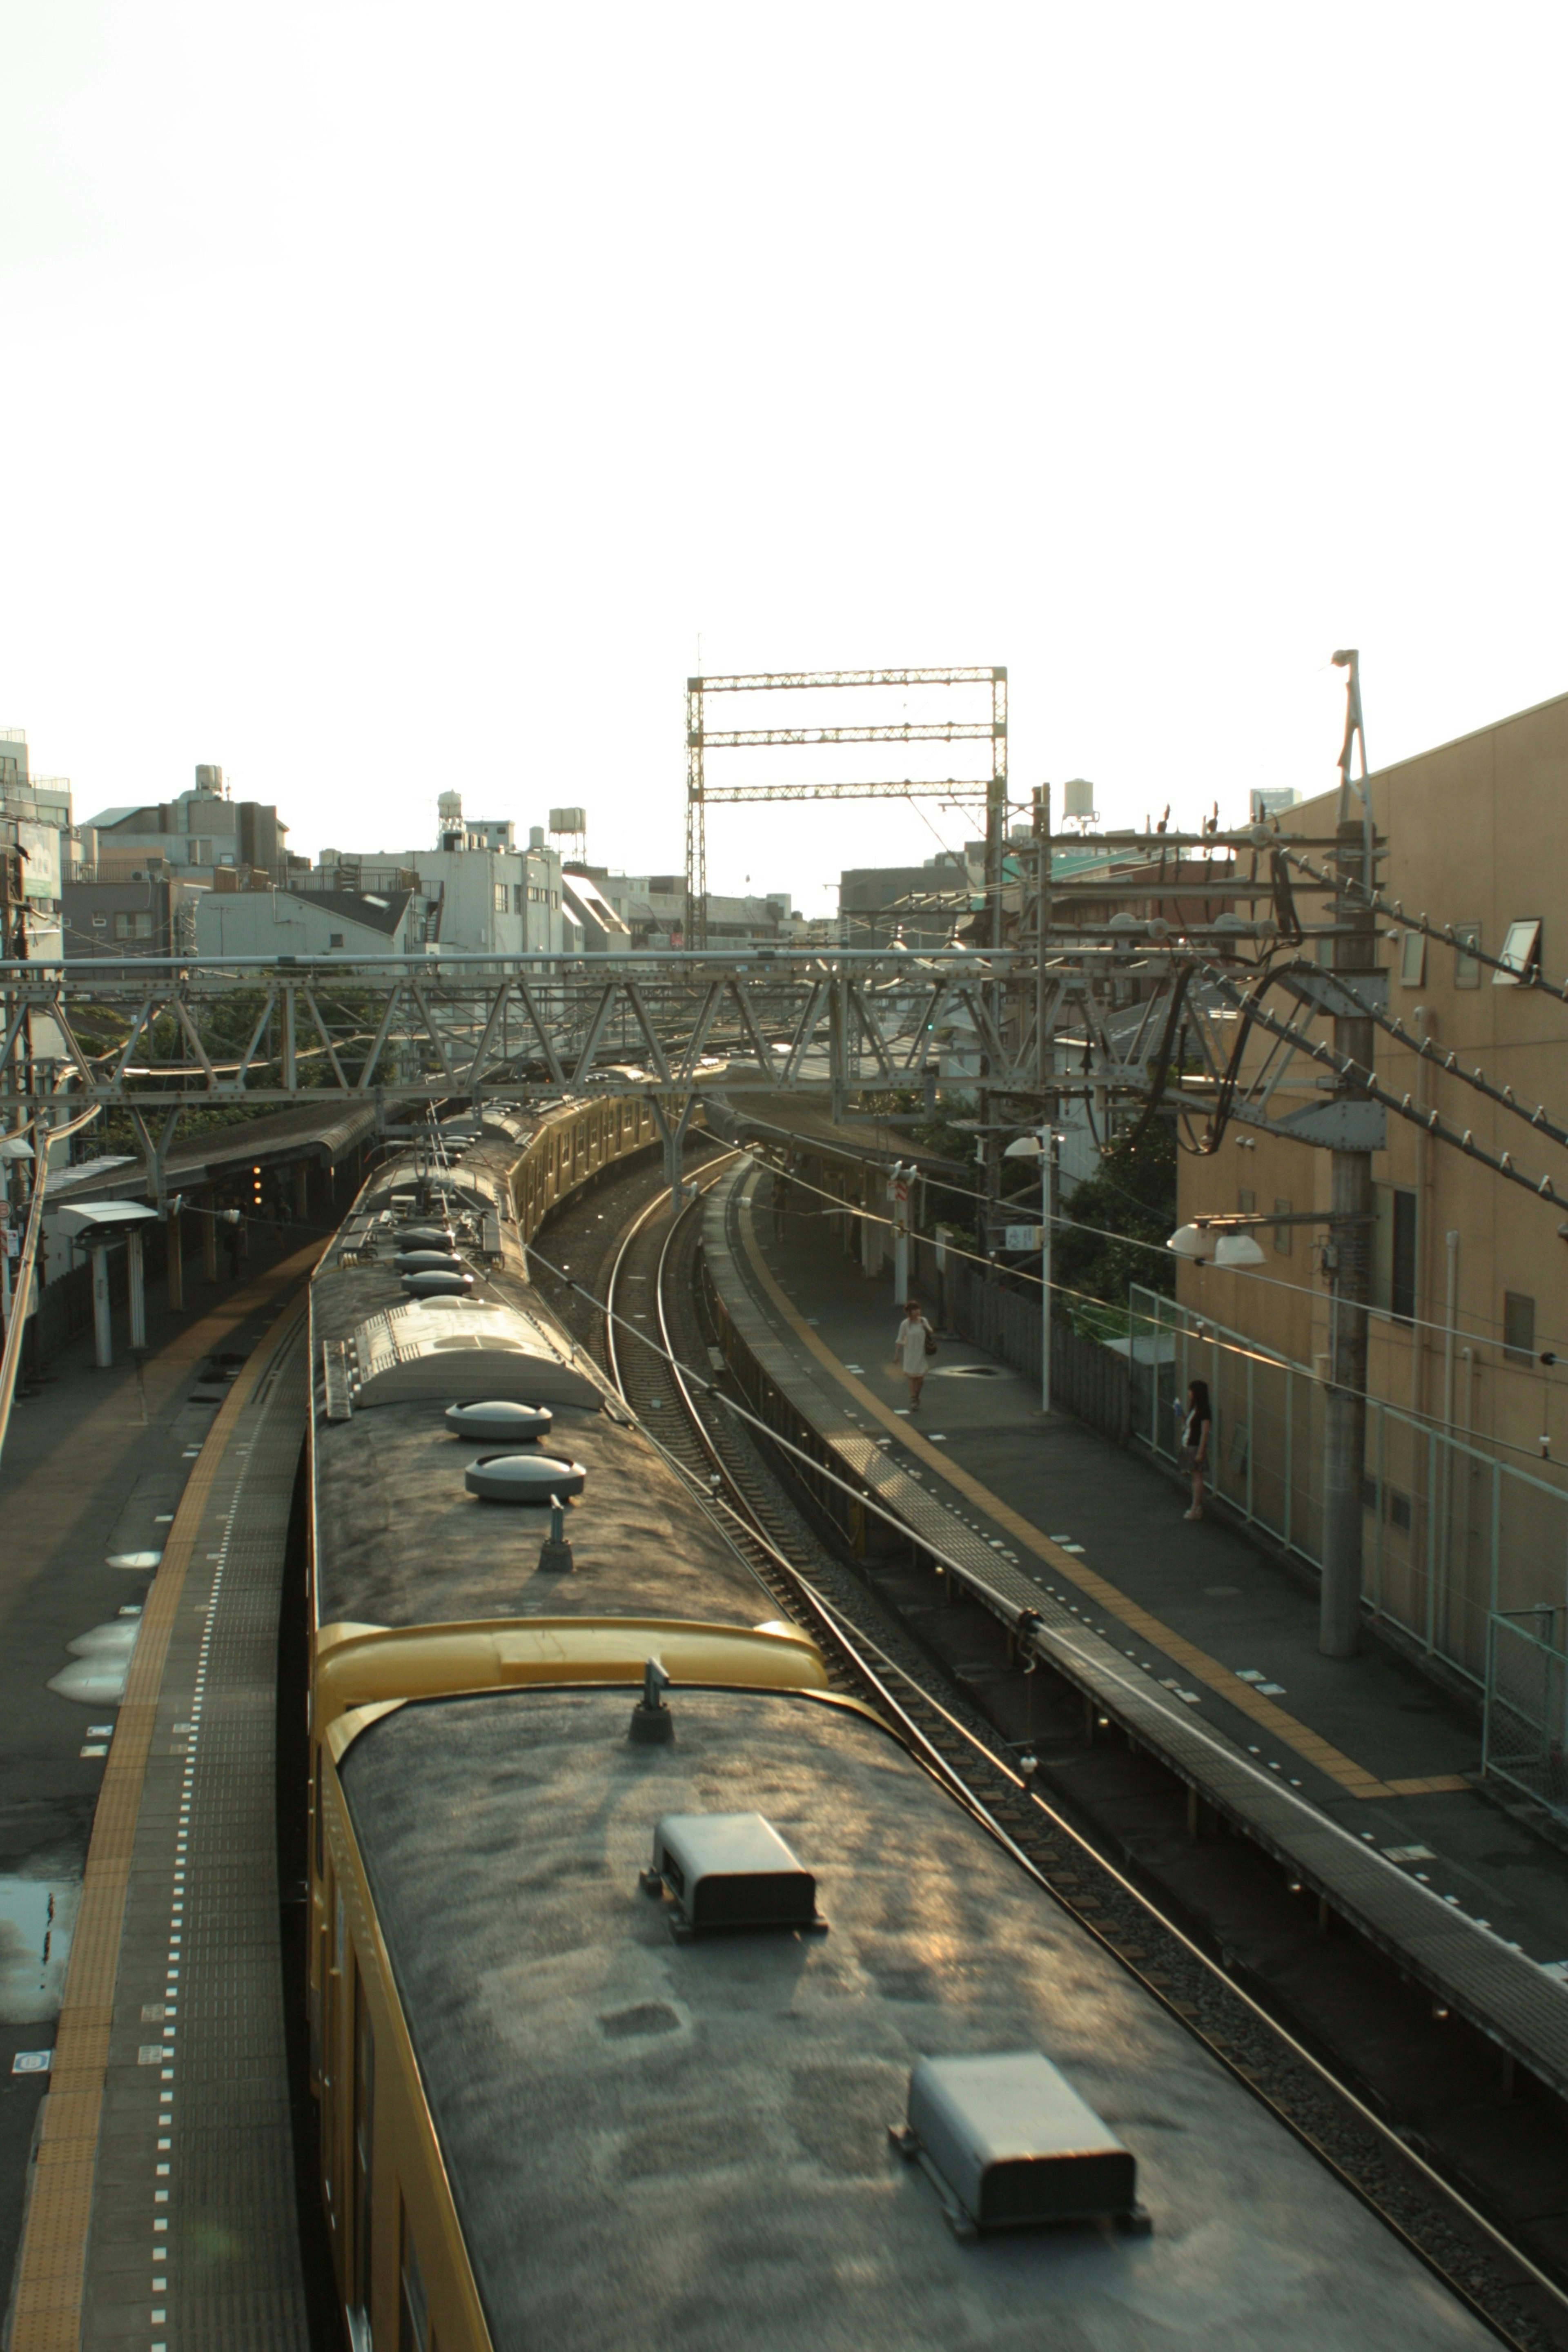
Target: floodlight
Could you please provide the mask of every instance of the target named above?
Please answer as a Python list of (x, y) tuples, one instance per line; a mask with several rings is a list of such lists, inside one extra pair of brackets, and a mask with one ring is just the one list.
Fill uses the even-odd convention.
[(1265, 1253), (1248, 1233), (1238, 1232), (1221, 1234), (1217, 1243), (1214, 1260), (1215, 1266), (1235, 1269), (1265, 1264)]
[(1197, 1262), (1207, 1262), (1211, 1255), (1208, 1234), (1205, 1230), (1190, 1223), (1180, 1227), (1167, 1240), (1165, 1246), (1177, 1255)]
[(1039, 1136), (1031, 1134), (1018, 1137), (1005, 1147), (1003, 1155), (1004, 1159), (1037, 1159), (1043, 1156), (1045, 1150), (1044, 1142)]

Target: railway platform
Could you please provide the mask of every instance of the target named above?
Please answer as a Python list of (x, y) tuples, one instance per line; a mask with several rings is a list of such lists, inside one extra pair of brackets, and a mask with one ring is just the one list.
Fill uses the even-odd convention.
[[(245, 1275), (198, 1290), (181, 1317), (150, 1297), (147, 1356), (95, 1370), (89, 1336), (53, 1361), (44, 1388), (16, 1409), (0, 1483), (6, 1541), (0, 1574), (0, 1902), (13, 1932), (0, 1984), (0, 2218), (10, 2289), (5, 2340), (12, 2352), (106, 2346), (306, 2346), (282, 2008), (273, 1759), (279, 1591), (305, 1405), (301, 1289), (321, 1242), (258, 1228)], [(106, 1672), (102, 1685), (61, 1690), (73, 1666)]]
[(1184, 1501), (1164, 1474), (1062, 1413), (1045, 1416), (1026, 1382), (971, 1346), (945, 1340), (932, 1359), (918, 1415), (891, 1359), (899, 1313), (888, 1275), (869, 1278), (834, 1243), (798, 1191), (782, 1223), (771, 1214), (768, 1181), (745, 1164), (716, 1187), (704, 1210), (703, 1252), (731, 1365), (783, 1433), (793, 1417), (819, 1458), (892, 1510), (1005, 1622), (1037, 1612), (1041, 1654), (1106, 1717), (1433, 1992), (1559, 2092), (1568, 2090), (1568, 1990), (1551, 1973), (1568, 1953), (1568, 1859), (1479, 1794), (1479, 1732), (1409, 1666), (1371, 1644), (1351, 1662), (1318, 1656), (1314, 1596), (1223, 1521), (1184, 1522)]

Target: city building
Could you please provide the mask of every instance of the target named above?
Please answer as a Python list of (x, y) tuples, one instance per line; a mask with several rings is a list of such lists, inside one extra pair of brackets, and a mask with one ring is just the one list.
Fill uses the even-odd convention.
[(458, 794), (441, 795), (437, 848), (351, 853), (330, 847), (321, 850), (315, 867), (289, 877), (289, 890), (297, 893), (367, 894), (386, 899), (404, 892), (416, 898), (421, 945), (441, 953), (479, 953), (511, 956), (532, 952), (567, 952), (583, 945), (582, 927), (563, 903), (561, 862), (539, 826), (531, 829), (527, 848), (516, 845), (511, 820), (464, 821)]
[(630, 929), (590, 877), (569, 869), (563, 872), (562, 887), (565, 907), (579, 926), (584, 953), (621, 952), (632, 946)]
[(5, 918), (6, 954), (18, 951), (17, 921), (21, 920), (29, 958), (56, 959), (64, 951), (63, 887), (75, 869), (77, 846), (72, 823), (71, 789), (68, 779), (31, 775), (26, 730), (14, 728), (0, 730), (0, 846), (12, 853), (12, 870), (18, 886), (15, 906), (7, 887)]
[(262, 887), (289, 880), (291, 864), (285, 846), (287, 830), (273, 804), (231, 799), (225, 786), (221, 767), (197, 765), (195, 786), (168, 803), (105, 808), (80, 829), (83, 877), (110, 882), (168, 876), (211, 885), (218, 872), (230, 872)]
[(63, 888), (64, 954), (68, 958), (144, 956), (169, 957), (197, 952), (196, 908), (208, 893), (208, 884), (179, 876), (142, 873), (139, 877), (102, 881), (93, 878), (68, 880)]
[(956, 929), (967, 916), (984, 874), (984, 844), (976, 868), (967, 854), (945, 850), (918, 865), (848, 869), (840, 873), (839, 921), (842, 945), (869, 949), (889, 945), (897, 939), (912, 947), (940, 947), (952, 943)]
[[(563, 871), (592, 883), (626, 928), (631, 947), (658, 950), (681, 947), (684, 939), (685, 878), (679, 874), (630, 876), (574, 859)], [(791, 894), (779, 892), (737, 896), (710, 892), (708, 898), (708, 936), (710, 946), (740, 950), (792, 945), (799, 936), (802, 919), (793, 914)]]
[(263, 891), (204, 893), (195, 909), (196, 950), (204, 957), (372, 958), (392, 954), (436, 954), (439, 949), (426, 937), (430, 906), (419, 891), (405, 888), (381, 893), (276, 888)]
[[(1568, 1497), (1568, 1165), (1529, 1114), (1568, 1124), (1568, 1019), (1558, 989), (1568, 965), (1568, 840), (1558, 823), (1568, 784), (1568, 695), (1377, 772), (1370, 783), (1386, 898), (1453, 930), (1450, 943), (1394, 919), (1379, 919), (1377, 952), (1389, 1013), (1403, 1024), (1403, 1038), (1374, 1029), (1379, 1084), (1495, 1156), (1506, 1151), (1532, 1180), (1551, 1176), (1556, 1192), (1539, 1198), (1391, 1110), (1384, 1148), (1373, 1153), (1373, 1311), (1369, 1347), (1365, 1584), (1389, 1612), (1475, 1679), (1484, 1673), (1490, 1612), (1546, 1607), (1563, 1633)], [(1279, 1218), (1258, 1231), (1266, 1262), (1253, 1273), (1182, 1264), (1177, 1292), (1184, 1307), (1254, 1349), (1251, 1409), (1240, 1402), (1247, 1359), (1238, 1353), (1219, 1454), (1233, 1445), (1254, 1509), (1291, 1526), (1290, 1542), (1312, 1554), (1321, 1504), (1320, 1400), (1329, 1364), (1331, 1290), (1324, 1265), (1331, 1155), (1296, 1139), (1233, 1124), (1215, 1156), (1179, 1158), (1179, 1221), (1223, 1212)], [(1322, 1066), (1297, 1054), (1268, 1103), (1275, 1124), (1324, 1097)], [(1289, 833), (1332, 841), (1338, 790), (1289, 810)], [(1268, 1400), (1278, 1383), (1258, 1368), (1265, 1353), (1298, 1369), (1294, 1424)], [(1476, 1069), (1524, 1110), (1521, 1118), (1464, 1081)], [(1273, 1042), (1255, 1030), (1242, 1076)], [(1519, 984), (1538, 969), (1552, 975), (1551, 989)], [(1494, 971), (1483, 957), (1511, 958), (1517, 970)], [(1321, 893), (1307, 904), (1320, 919), (1331, 903)]]

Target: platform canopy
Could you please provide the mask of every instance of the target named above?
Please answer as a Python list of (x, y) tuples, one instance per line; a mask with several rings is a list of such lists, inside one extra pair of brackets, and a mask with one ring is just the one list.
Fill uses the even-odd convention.
[(65, 1206), (53, 1213), (60, 1227), (69, 1237), (91, 1240), (112, 1239), (115, 1229), (160, 1221), (156, 1210), (143, 1203), (131, 1201), (112, 1200), (100, 1202), (85, 1202)]

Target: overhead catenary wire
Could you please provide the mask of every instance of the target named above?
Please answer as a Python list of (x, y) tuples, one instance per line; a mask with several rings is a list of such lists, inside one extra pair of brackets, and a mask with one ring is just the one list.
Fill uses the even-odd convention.
[[(947, 1726), (961, 1736), (1013, 1789), (1020, 1791), (1072, 1848), (1093, 1860), (1138, 1908), (1169, 1933), (1183, 1951), (1213, 1975), (1216, 1963), (1059, 1811), (1026, 1783), (1019, 1769), (979, 1738), (894, 1660), (815, 1583), (804, 1570), (780, 1552), (764, 1532), (724, 1498), (703, 1487), (689, 1466), (656, 1436), (638, 1415), (637, 1426), (668, 1465), (686, 1482), (691, 1492), (765, 1553), (786, 1578), (795, 1595), (831, 1628), (835, 1642), (906, 1738), (911, 1740), (914, 1757), (1037, 1884), (1078, 1919), (1088, 1934), (1139, 1981), (1161, 2006), (1181, 2015), (1184, 2023), (1226, 2068), (1250, 2088), (1302, 2143), (1321, 2158), (1334, 2173), (1389, 2224), (1419, 2257), (1452, 2285), (1457, 2284), (1400, 2222), (1392, 2220), (1356, 2176), (1346, 2170), (1312, 2133), (1260, 2085), (1254, 2072), (1238, 2064), (1235, 2055), (1173, 2000), (1173, 1997), (1100, 1924), (1081, 1912), (1035, 1858), (1025, 1853), (948, 1757), (934, 1744), (895, 1697), (885, 1677), (893, 1675)], [(662, 1345), (645, 1332), (627, 1326), (629, 1333), (669, 1369), (694, 1426), (702, 1434), (700, 1418), (696, 1412), (687, 1385), (689, 1380), (714, 1402), (752, 1426), (760, 1435), (781, 1444), (818, 1479), (824, 1476), (906, 1535), (910, 1528), (874, 1499), (824, 1472), (822, 1465), (788, 1443), (715, 1388), (711, 1381), (680, 1365), (667, 1339)], [(1368, 2107), (1259, 2003), (1236, 1984), (1227, 1971), (1218, 1971), (1226, 1990), (1314, 2075), (1339, 2095), (1378, 2139), (1396, 2148), (1402, 2156), (1413, 2154), (1391, 2126)], [(1413, 2159), (1421, 2175), (1477, 2224), (1483, 2235), (1560, 2302), (1564, 2300), (1561, 2291), (1490, 2222), (1446, 2181), (1418, 2153)], [(1049, 1637), (1059, 1656), (1089, 1667), (1091, 1663), (1065, 1630), (1052, 1627)], [(921, 1538), (922, 1547), (973, 1588), (990, 1593), (993, 1590)], [(609, 1319), (612, 1312), (607, 1304), (541, 1258), (541, 1262)], [(1019, 1626), (1031, 1643), (1038, 1649), (1037, 1633), (1044, 1633), (1043, 1621), (1035, 1616), (1032, 1624)], [(1138, 1689), (1120, 1668), (1112, 1667), (1107, 1677), (1129, 1693)], [(1279, 1783), (1247, 1763), (1275, 1797), (1282, 1793)], [(1205, 1726), (1192, 1725), (1206, 1745), (1219, 1745)], [(1472, 2308), (1480, 2309), (1465, 2286), (1457, 2289)], [(1322, 1818), (1304, 1798), (1297, 1801), (1321, 1823)], [(1010, 1611), (1011, 1604), (994, 1594), (1004, 1611)], [(756, 1578), (755, 1565), (746, 1559), (747, 1570)]]
[(1299, 1029), (1265, 1012), (1255, 997), (1249, 1000), (1220, 967), (1209, 966), (1211, 976), (1237, 1001), (1245, 1004), (1249, 1020), (1333, 1070), (1342, 1081), (1439, 1141), (1447, 1143), (1513, 1184), (1560, 1207), (1565, 1205), (1549, 1172), (1536, 1178), (1516, 1168), (1510, 1152), (1494, 1153), (1477, 1142), (1470, 1129), (1459, 1129), (1444, 1120), (1435, 1108), (1424, 1111), (1415, 1107), (1408, 1091), (1402, 1097), (1379, 1084), (1378, 1074), (1335, 1052), (1325, 1041), (1310, 1042)]
[[(1495, 1086), (1480, 1069), (1466, 1069), (1454, 1048), (1444, 1054), (1430, 1038), (1415, 1038), (1398, 1017), (1391, 1014), (1355, 989), (1357, 974), (1327, 968), (1334, 991), (1383, 1032), (1415, 1053), (1418, 1058), (1478, 1092), (1552, 1141), (1568, 1148), (1568, 1124), (1553, 1119), (1539, 1103), (1532, 1111), (1521, 1102), (1509, 1086)], [(1294, 958), (1289, 962), (1271, 967), (1251, 987), (1242, 1003), (1240, 1025), (1226, 1063), (1205, 1149), (1212, 1157), (1229, 1120), (1243, 1052), (1263, 993), (1274, 984), (1290, 986), (1293, 974), (1310, 974), (1321, 982), (1326, 968)], [(1319, 1003), (1305, 1008), (1306, 1021), (1290, 1020), (1289, 1041), (1294, 1048), (1317, 1055), (1306, 1029), (1326, 1008)], [(1203, 969), (1234, 996), (1237, 989), (1233, 974), (1210, 961)], [(1432, 1132), (1428, 1113), (1415, 1114)], [(1284, 1035), (1277, 1027), (1270, 1034)]]
[[(1328, 1379), (1262, 1347), (1249, 1347), (1222, 1335), (1217, 1319), (1192, 1309), (1181, 1309), (1194, 1314), (1198, 1328), (1189, 1336), (1236, 1359), (1328, 1386)], [(1364, 1390), (1344, 1390), (1341, 1391), (1356, 1396), (1363, 1403), (1390, 1411), (1425, 1433), (1464, 1444), (1441, 1417), (1401, 1405)], [(828, 1202), (833, 1211), (891, 1228), (894, 1221), (858, 1202), (849, 1202), (791, 1171), (790, 1181)], [(1103, 1309), (1107, 1301), (1053, 1278), (1048, 1286), (1053, 1295)], [(1500, 1437), (1488, 1437), (1488, 1444), (1538, 1464), (1542, 1458), (1538, 1450)], [(989, 1269), (994, 1262), (950, 1239), (942, 1244), (952, 1255)], [(1013, 1277), (1041, 1289), (1045, 1277), (1020, 1266), (1008, 1269)], [(1141, 1243), (1134, 1237), (1106, 1234), (1107, 1239), (1153, 1249), (1169, 1261), (1169, 1253), (1163, 1245)], [(1259, 1276), (1247, 1269), (1247, 1280), (1267, 1282), (1300, 1297), (1302, 1286)], [(1099, 1232), (1098, 1228), (1077, 1227), (1059, 1215), (1051, 1221), (1057, 1229)], [(773, 1163), (748, 1151), (746, 1155), (761, 1169), (773, 1173)], [(1489, 1345), (1500, 1344), (1486, 1335), (1475, 1331), (1463, 1335)], [(1447, 1326), (1423, 1322), (1420, 1327), (1447, 1336)]]
[(1458, 938), (1454, 924), (1435, 925), (1426, 915), (1410, 916), (1398, 900), (1393, 900), (1355, 877), (1335, 877), (1293, 850), (1284, 853), (1301, 872), (1336, 891), (1342, 890), (1375, 913), (1383, 914), (1439, 943), (1455, 947), (1459, 952), (1494, 971), (1506, 973), (1521, 986), (1537, 989), (1568, 1003), (1568, 982), (1559, 982), (1536, 971), (1521, 971), (1514, 965), (1482, 950), (1478, 943)]
[[(1172, 1256), (1168, 1244), (1089, 1224), (1059, 1209), (1049, 1220), (1055, 1234), (1082, 1234), (1153, 1255), (1168, 1266)], [(858, 1202), (848, 1201), (792, 1170), (788, 1171), (790, 1182), (828, 1202), (832, 1211), (891, 1227), (893, 1220)], [(1488, 1347), (1501, 1345), (1502, 1326), (1499, 1322), (1485, 1329), (1474, 1321), (1451, 1326), (1453, 1334)], [(1296, 1297), (1311, 1295), (1304, 1286), (1247, 1267), (1245, 1271), (1247, 1283), (1278, 1289)], [(1449, 1324), (1413, 1314), (1397, 1318), (1403, 1325), (1446, 1339), (1451, 1334)], [(995, 1261), (950, 1239), (943, 1244), (952, 1255), (990, 1269)], [(1101, 1307), (1109, 1302), (1053, 1279), (1052, 1290)], [(880, 1173), (880, 1164), (835, 1143), (833, 1154)], [(1044, 1277), (1021, 1265), (1007, 1268), (1010, 1277), (1039, 1287)], [(1026, 1222), (1045, 1223), (1041, 1204), (1023, 1195), (1016, 1204), (1029, 1212)], [(759, 1168), (773, 1173), (778, 1164), (752, 1147), (742, 1147)], [(1258, 1361), (1283, 1366), (1286, 1360), (1265, 1351), (1241, 1350)], [(930, 1181), (985, 1203), (986, 1196), (946, 1184), (946, 1180), (931, 1178)], [(1568, 1340), (1545, 1337), (1546, 1347), (1568, 1356)], [(1248, 1221), (1265, 1226), (1274, 1221), (1260, 1212)], [(1217, 1223), (1232, 1221), (1223, 1214), (1211, 1221)], [(1330, 1211), (1321, 1212), (1325, 1228), (1330, 1222)]]

